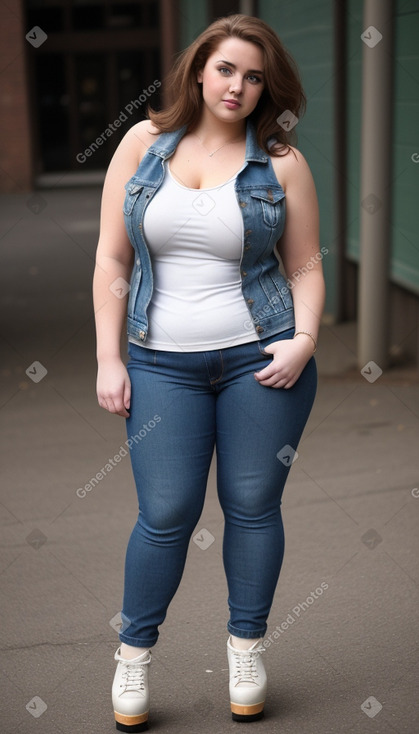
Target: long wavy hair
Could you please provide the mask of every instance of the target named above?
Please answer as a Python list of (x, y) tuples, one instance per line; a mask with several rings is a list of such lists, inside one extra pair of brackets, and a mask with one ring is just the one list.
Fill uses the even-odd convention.
[(289, 110), (298, 120), (305, 111), (306, 99), (295, 62), (271, 27), (259, 18), (238, 14), (218, 19), (199, 35), (194, 42), (180, 54), (166, 82), (169, 104), (165, 109), (158, 111), (148, 108), (148, 115), (153, 124), (162, 132), (171, 132), (185, 125), (192, 131), (199, 122), (203, 103), (202, 86), (197, 80), (198, 72), (203, 69), (208, 58), (223, 40), (232, 37), (256, 44), (263, 52), (265, 87), (256, 107), (249, 117), (255, 126), (259, 146), (268, 154), (281, 155), (296, 140), (295, 127), (280, 124), (277, 117)]

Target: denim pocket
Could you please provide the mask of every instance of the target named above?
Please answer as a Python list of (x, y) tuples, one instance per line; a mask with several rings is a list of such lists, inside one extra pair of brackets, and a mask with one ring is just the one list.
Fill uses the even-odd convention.
[(285, 195), (282, 189), (256, 189), (251, 191), (251, 197), (260, 201), (264, 223), (268, 226), (272, 228), (277, 226), (280, 220), (282, 212), (282, 202), (285, 196)]

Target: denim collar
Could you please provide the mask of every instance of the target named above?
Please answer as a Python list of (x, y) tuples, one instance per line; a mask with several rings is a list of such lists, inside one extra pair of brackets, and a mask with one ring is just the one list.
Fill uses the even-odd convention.
[[(173, 132), (161, 134), (156, 142), (148, 149), (148, 153), (158, 156), (165, 160), (169, 158), (174, 152), (178, 144), (187, 131), (187, 126), (184, 126)], [(268, 162), (268, 156), (259, 146), (257, 142), (256, 133), (253, 123), (248, 119), (246, 129), (246, 149), (245, 158), (246, 162), (250, 161), (264, 163)]]

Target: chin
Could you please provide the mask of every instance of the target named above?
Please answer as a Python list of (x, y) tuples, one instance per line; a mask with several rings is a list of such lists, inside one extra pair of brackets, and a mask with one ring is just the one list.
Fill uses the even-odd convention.
[(244, 119), (250, 114), (248, 111), (244, 111), (241, 107), (236, 110), (231, 110), (225, 109), (214, 111), (213, 112), (216, 118), (226, 122), (236, 122), (240, 120)]

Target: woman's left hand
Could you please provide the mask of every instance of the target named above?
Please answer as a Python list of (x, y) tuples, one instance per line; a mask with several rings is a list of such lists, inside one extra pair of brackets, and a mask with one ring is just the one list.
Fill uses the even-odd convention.
[(272, 362), (266, 367), (254, 374), (255, 378), (261, 385), (276, 388), (283, 388), (287, 389), (292, 387), (298, 379), (308, 361), (313, 354), (313, 345), (310, 339), (301, 338), (299, 339), (290, 339), (273, 342), (264, 347), (265, 352), (273, 355)]

